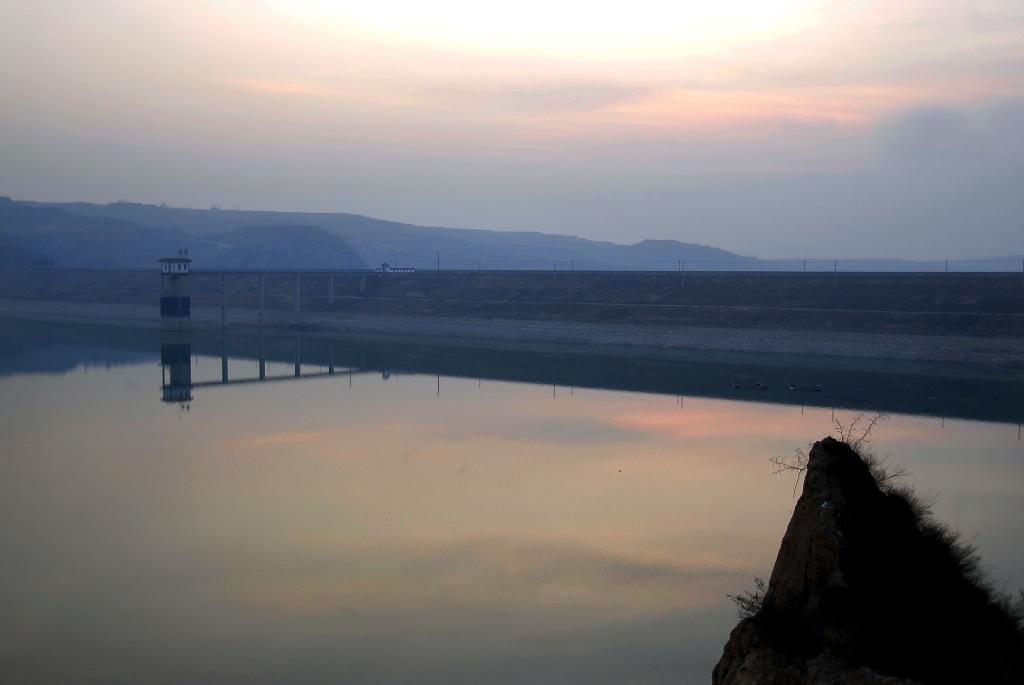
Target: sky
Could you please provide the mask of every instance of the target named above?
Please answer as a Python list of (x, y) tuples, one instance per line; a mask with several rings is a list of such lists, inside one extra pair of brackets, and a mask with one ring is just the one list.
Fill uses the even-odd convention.
[(752, 256), (961, 258), (1024, 254), (1024, 4), (1018, 0), (870, 0), (564, 1), (379, 0), (359, 2), (315, 0), (0, 0), (0, 195), (36, 200), (137, 201), (181, 206), (351, 212), (417, 224), (555, 232), (625, 243), (659, 237), (709, 244)]

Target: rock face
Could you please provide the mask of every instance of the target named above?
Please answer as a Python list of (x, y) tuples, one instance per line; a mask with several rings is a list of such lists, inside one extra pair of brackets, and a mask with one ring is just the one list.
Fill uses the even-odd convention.
[(981, 582), (976, 558), (945, 529), (921, 513), (906, 495), (881, 489), (867, 464), (846, 444), (827, 437), (812, 447), (802, 493), (781, 545), (761, 608), (754, 616), (743, 619), (733, 631), (713, 674), (713, 685), (798, 685), (804, 683), (856, 684), (963, 683), (994, 684), (1024, 683), (1024, 637), (1017, 619)]

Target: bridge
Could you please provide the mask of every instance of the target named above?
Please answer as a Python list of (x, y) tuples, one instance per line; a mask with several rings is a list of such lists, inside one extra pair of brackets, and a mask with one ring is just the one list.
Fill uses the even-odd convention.
[[(228, 307), (227, 277), (247, 276), (254, 279), (251, 286), (255, 291), (259, 325), (263, 325), (267, 308), (266, 282), (269, 277), (285, 278), (293, 282), (293, 294), (291, 306), (295, 320), (301, 318), (303, 297), (310, 298), (310, 293), (303, 293), (303, 278), (326, 279), (326, 293), (312, 295), (326, 300), (327, 306), (333, 306), (336, 299), (336, 278), (340, 276), (358, 278), (358, 293), (365, 293), (367, 288), (366, 280), (368, 276), (382, 276), (390, 271), (358, 270), (265, 270), (235, 269), (233, 270), (192, 270), (191, 273), (199, 276), (214, 277), (219, 282), (220, 316), (222, 324), (226, 324)], [(168, 290), (167, 279), (163, 280), (162, 293)]]

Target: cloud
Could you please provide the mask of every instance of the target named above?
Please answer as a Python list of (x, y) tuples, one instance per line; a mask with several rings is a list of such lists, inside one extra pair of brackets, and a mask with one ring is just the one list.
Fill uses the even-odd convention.
[(292, 81), (278, 81), (253, 78), (241, 78), (226, 82), (230, 85), (238, 88), (278, 94), (293, 95), (302, 95), (324, 97), (339, 97), (343, 93), (319, 83)]
[(984, 156), (987, 152), (986, 142), (976, 123), (964, 112), (953, 108), (932, 106), (914, 109), (897, 115), (881, 126), (889, 150), (894, 156), (928, 161), (941, 160), (960, 160)]
[(483, 109), (521, 113), (554, 112), (587, 112), (601, 109), (649, 94), (652, 89), (646, 86), (596, 80), (579, 80), (545, 83), (508, 81), (503, 83), (480, 82), (443, 85), (422, 90), (421, 95), (427, 99)]
[(602, 420), (583, 417), (547, 417), (507, 416), (488, 421), (483, 420), (451, 427), (446, 434), (448, 438), (465, 440), (482, 438), (516, 442), (537, 441), (560, 444), (606, 444), (610, 442), (620, 442), (646, 440), (645, 434), (630, 427), (612, 425)]
[(336, 100), (353, 101), (367, 104), (387, 106), (402, 106), (414, 104), (417, 99), (410, 95), (397, 92), (385, 92), (364, 87), (352, 86), (344, 88), (322, 82), (295, 80), (272, 80), (249, 77), (224, 80), (220, 84), (230, 88), (259, 93), (283, 96), (293, 96)]
[(702, 439), (743, 436), (768, 436), (783, 437), (799, 432), (798, 426), (802, 419), (784, 412), (780, 413), (751, 410), (740, 423), (735, 420), (736, 407), (726, 403), (709, 403), (691, 407), (684, 411), (674, 410), (655, 410), (622, 413), (611, 418), (611, 424), (653, 435), (677, 439)]
[(944, 105), (923, 106), (904, 110), (881, 121), (878, 129), (887, 151), (896, 158), (924, 162), (973, 162), (991, 159), (1011, 159), (1017, 162), (1024, 160), (1024, 98), (1008, 98), (978, 104), (972, 107), (959, 107)]
[(340, 609), (370, 612), (388, 608), (399, 609), (472, 599), (475, 603), (514, 603), (527, 599), (532, 604), (591, 604), (595, 596), (622, 606), (697, 607), (720, 602), (726, 588), (739, 585), (751, 576), (752, 570), (739, 564), (675, 559), (620, 550), (603, 550), (572, 542), (519, 539), (473, 539), (432, 544), (387, 544), (326, 546), (319, 540), (312, 549), (296, 548), (285, 561), (275, 560), (272, 566), (250, 566), (223, 589), (227, 595), (245, 604), (303, 613), (318, 613)]
[(241, 438), (230, 442), (231, 446), (243, 447), (290, 446), (319, 444), (330, 438), (330, 433), (326, 431), (283, 431), (285, 432), (272, 433)]
[(1024, 97), (1002, 99), (993, 103), (987, 108), (986, 118), (990, 133), (1002, 154), (1015, 157), (1019, 160), (1024, 160)]
[(354, 101), (383, 105), (416, 105), (424, 107), (456, 108), (479, 112), (520, 114), (571, 113), (585, 113), (629, 102), (634, 99), (651, 95), (656, 89), (647, 86), (608, 81), (582, 79), (542, 83), (518, 80), (504, 76), (491, 75), (458, 82), (428, 80), (393, 82), (386, 86), (349, 83), (343, 86), (331, 83), (296, 79), (281, 80), (247, 77), (224, 80), (221, 85), (240, 90), (274, 95)]
[(505, 578), (504, 583), (541, 587), (545, 585), (588, 586), (607, 584), (611, 586), (651, 586), (669, 589), (699, 582), (711, 582), (744, 578), (748, 570), (714, 565), (682, 563), (671, 560), (629, 555), (574, 544), (536, 541), (513, 541), (482, 540), (444, 545), (426, 551), (407, 561), (406, 568), (416, 575), (459, 575), (468, 572), (492, 579)]

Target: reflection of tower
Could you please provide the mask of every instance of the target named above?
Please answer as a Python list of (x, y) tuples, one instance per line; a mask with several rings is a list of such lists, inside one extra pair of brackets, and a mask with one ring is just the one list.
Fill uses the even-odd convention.
[(190, 315), (190, 285), (188, 276), (190, 271), (191, 260), (187, 255), (187, 250), (180, 250), (177, 256), (160, 258), (161, 270), (161, 292), (160, 296), (161, 328), (165, 330), (181, 330), (187, 328)]
[(192, 400), (191, 387), (191, 349), (190, 340), (184, 332), (161, 332), (162, 401), (179, 403), (187, 406)]

